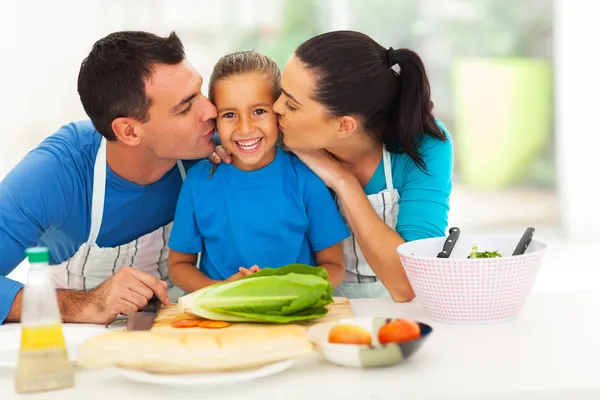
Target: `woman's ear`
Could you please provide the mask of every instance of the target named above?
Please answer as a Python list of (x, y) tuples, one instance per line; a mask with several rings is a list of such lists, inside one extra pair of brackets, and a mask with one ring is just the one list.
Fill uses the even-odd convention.
[(341, 139), (349, 136), (356, 132), (358, 127), (358, 123), (357, 119), (351, 116), (345, 116), (338, 118), (338, 135)]
[(112, 128), (114, 133), (118, 140), (130, 146), (137, 146), (141, 140), (140, 136), (137, 131), (138, 124), (134, 119), (123, 117), (114, 119), (112, 123)]

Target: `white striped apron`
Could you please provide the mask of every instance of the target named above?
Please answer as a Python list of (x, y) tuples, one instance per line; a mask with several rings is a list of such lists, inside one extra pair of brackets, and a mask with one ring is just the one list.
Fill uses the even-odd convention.
[[(83, 290), (94, 288), (109, 278), (124, 266), (130, 266), (164, 280), (168, 279), (168, 259), (169, 253), (168, 242), (172, 226), (172, 222), (131, 242), (115, 247), (99, 247), (96, 242), (101, 226), (103, 216), (106, 184), (106, 140), (103, 136), (100, 145), (95, 162), (94, 169), (90, 232), (87, 240), (70, 259), (60, 264), (52, 266), (54, 281), (57, 288), (65, 288)], [(179, 160), (177, 164), (183, 180), (185, 178), (185, 169)]]
[[(342, 244), (346, 270), (345, 281), (337, 287), (334, 295), (350, 298), (390, 297), (389, 293), (385, 287), (377, 277), (365, 258), (356, 239), (352, 233), (351, 228), (347, 222), (346, 222), (349, 230), (351, 231), (351, 236), (345, 239)], [(393, 185), (390, 153), (383, 147), (383, 160), (386, 185), (386, 189), (378, 193), (366, 196), (381, 219), (391, 228), (395, 231), (399, 206), (398, 202), (399, 198), (399, 194)], [(338, 207), (343, 218), (346, 221), (346, 215), (338, 199)]]

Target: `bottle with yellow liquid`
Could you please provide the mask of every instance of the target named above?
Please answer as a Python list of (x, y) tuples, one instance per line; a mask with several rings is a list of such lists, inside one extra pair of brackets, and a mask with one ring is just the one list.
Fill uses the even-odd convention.
[(15, 388), (18, 393), (37, 392), (72, 387), (75, 382), (74, 368), (68, 357), (62, 330), (62, 320), (58, 304), (57, 295), (49, 265), (49, 258), (48, 249), (41, 247), (27, 249), (26, 253), (30, 264), (26, 285), (23, 290), (23, 298), (21, 316), (21, 343), (17, 368), (15, 376)]

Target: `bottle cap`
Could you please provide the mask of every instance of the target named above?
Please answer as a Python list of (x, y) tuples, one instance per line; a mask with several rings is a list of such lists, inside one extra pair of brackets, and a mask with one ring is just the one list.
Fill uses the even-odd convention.
[(30, 263), (45, 263), (49, 262), (49, 253), (47, 247), (34, 247), (26, 249), (26, 254)]

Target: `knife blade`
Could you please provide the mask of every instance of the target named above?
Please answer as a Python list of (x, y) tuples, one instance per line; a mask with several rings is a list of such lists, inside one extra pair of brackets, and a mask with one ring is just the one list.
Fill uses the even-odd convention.
[(155, 318), (161, 305), (161, 301), (155, 296), (150, 299), (150, 300), (146, 306), (137, 312), (133, 312), (128, 314), (127, 319), (127, 331), (133, 331), (150, 330), (153, 324)]

